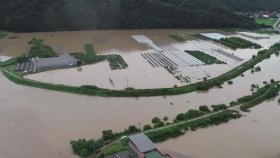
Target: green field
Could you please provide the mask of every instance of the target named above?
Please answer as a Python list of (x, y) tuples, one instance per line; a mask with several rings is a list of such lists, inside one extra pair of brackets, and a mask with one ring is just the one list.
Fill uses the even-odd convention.
[(0, 31), (0, 39), (3, 39), (7, 37), (8, 35), (8, 33), (6, 32)]
[(258, 24), (262, 24), (273, 27), (273, 26), (277, 20), (276, 18), (256, 18), (256, 23)]
[(237, 37), (230, 37), (228, 38), (220, 39), (218, 42), (233, 49), (238, 49), (238, 48), (242, 49), (251, 48), (260, 49), (261, 47), (261, 46), (255, 43), (253, 43), (247, 40)]

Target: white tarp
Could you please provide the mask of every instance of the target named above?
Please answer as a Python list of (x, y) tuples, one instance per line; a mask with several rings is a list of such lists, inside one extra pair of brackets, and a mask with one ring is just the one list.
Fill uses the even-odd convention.
[(223, 38), (226, 38), (226, 36), (222, 34), (218, 33), (203, 33), (199, 34), (201, 35), (208, 38), (215, 40), (219, 40)]

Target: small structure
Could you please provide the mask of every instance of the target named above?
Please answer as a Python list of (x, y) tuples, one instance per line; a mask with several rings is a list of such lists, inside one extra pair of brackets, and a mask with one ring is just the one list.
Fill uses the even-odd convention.
[(264, 39), (268, 39), (271, 38), (267, 35), (260, 34), (251, 32), (238, 32), (239, 35), (249, 38), (257, 40)]
[(219, 40), (225, 38), (226, 38), (226, 36), (222, 34), (218, 33), (201, 33), (200, 35), (213, 40)]
[(29, 60), (22, 62), (17, 64), (16, 69), (16, 71), (19, 71), (27, 73), (32, 73), (45, 71), (59, 69), (65, 68), (69, 68), (77, 66), (79, 60), (69, 55), (64, 55), (57, 57), (45, 58), (41, 58)]
[(68, 55), (61, 55), (63, 56), (48, 58), (44, 58), (36, 59), (35, 62), (35, 71), (38, 72), (51, 70), (65, 68), (70, 68), (76, 66), (78, 64), (78, 60), (72, 56)]
[(142, 134), (137, 134), (129, 137), (129, 157), (132, 158), (174, 158), (169, 154), (164, 154), (157, 149), (153, 143), (145, 134), (141, 133)]

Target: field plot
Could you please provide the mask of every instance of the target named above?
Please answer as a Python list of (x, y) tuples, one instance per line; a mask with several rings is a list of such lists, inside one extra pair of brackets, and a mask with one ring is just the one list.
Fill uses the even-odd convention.
[[(233, 36), (243, 38), (254, 43), (256, 43), (260, 45), (265, 49), (268, 49), (271, 45), (271, 43), (275, 43), (280, 41), (280, 35), (278, 34), (269, 35), (269, 37), (269, 38), (256, 39), (248, 37), (243, 36), (239, 34)], [(268, 36), (268, 35), (264, 34), (267, 36)]]
[(133, 38), (138, 42), (145, 45), (150, 48), (154, 50), (152, 53), (142, 54), (141, 54), (143, 58), (147, 60), (151, 65), (153, 67), (160, 67), (158, 66), (165, 67), (176, 67), (181, 66), (179, 67), (193, 66), (204, 65), (205, 63), (190, 55), (171, 46), (160, 47), (155, 44), (154, 43), (154, 42), (145, 36), (143, 35), (135, 35), (131, 37)]
[[(141, 52), (138, 53), (122, 54), (119, 55), (127, 62), (128, 68), (124, 69), (117, 69), (112, 71), (107, 60), (96, 64), (83, 66), (78, 69), (76, 68), (57, 70), (44, 72), (25, 76), (27, 78), (46, 82), (63, 84), (76, 86), (89, 85), (94, 85), (98, 87), (112, 89), (124, 89), (132, 87), (138, 89), (149, 88), (172, 87), (175, 85), (179, 86), (183, 84), (171, 75), (162, 67), (157, 68), (153, 68), (141, 55)], [(146, 51), (142, 52), (142, 53), (146, 53)]]

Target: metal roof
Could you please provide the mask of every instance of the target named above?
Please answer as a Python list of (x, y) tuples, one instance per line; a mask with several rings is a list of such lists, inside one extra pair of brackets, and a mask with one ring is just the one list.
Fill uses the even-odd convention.
[(44, 58), (36, 59), (36, 69), (40, 69), (57, 68), (69, 66), (74, 66), (76, 65), (78, 60), (73, 57), (69, 55), (63, 55), (63, 56), (48, 58)]
[(143, 153), (151, 151), (156, 149), (155, 145), (153, 143), (145, 134), (141, 133), (142, 134), (137, 134), (129, 137), (130, 141), (139, 149), (139, 151)]

